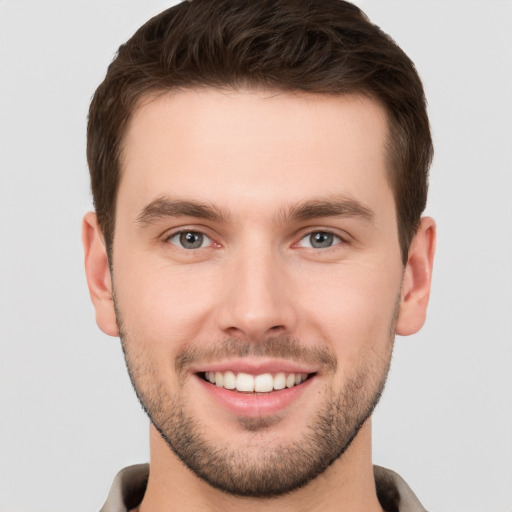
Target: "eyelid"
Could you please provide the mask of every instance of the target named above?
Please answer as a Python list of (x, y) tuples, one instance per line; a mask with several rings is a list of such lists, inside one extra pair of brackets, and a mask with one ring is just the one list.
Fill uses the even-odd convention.
[[(345, 233), (340, 233), (340, 231), (336, 229), (323, 227), (317, 227), (315, 228), (307, 228), (307, 230), (301, 230), (300, 234), (296, 237), (297, 241), (291, 247), (295, 247), (315, 250), (316, 251), (324, 251), (328, 249), (331, 249), (339, 245), (345, 244), (349, 244), (349, 235)], [(339, 240), (331, 246), (324, 248), (307, 247), (300, 245), (301, 241), (316, 233), (323, 233), (331, 235)]]
[(203, 247), (194, 250), (209, 248), (207, 247), (220, 247), (220, 244), (214, 240), (213, 236), (207, 233), (209, 230), (204, 227), (200, 226), (180, 226), (166, 231), (162, 236), (163, 242), (174, 246), (175, 247), (188, 251), (192, 251), (194, 249), (187, 249), (177, 244), (170, 242), (172, 238), (185, 233), (195, 233), (200, 234), (204, 237), (209, 240), (209, 244)]

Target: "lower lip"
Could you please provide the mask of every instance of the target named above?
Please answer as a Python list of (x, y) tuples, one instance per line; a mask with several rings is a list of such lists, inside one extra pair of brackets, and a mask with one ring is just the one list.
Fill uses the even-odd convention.
[(300, 397), (312, 384), (315, 379), (314, 375), (302, 383), (294, 387), (262, 394), (252, 393), (243, 393), (215, 386), (196, 375), (195, 377), (206, 392), (211, 396), (229, 412), (235, 415), (247, 417), (258, 417), (274, 415), (282, 411), (288, 407)]

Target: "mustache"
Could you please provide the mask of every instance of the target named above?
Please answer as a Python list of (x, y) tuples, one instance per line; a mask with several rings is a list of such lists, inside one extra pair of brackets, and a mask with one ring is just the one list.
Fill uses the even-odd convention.
[(326, 371), (335, 373), (337, 366), (337, 359), (334, 353), (326, 347), (321, 346), (309, 347), (304, 345), (296, 338), (281, 335), (257, 342), (250, 342), (235, 338), (227, 338), (212, 347), (203, 347), (195, 345), (184, 346), (177, 354), (175, 360), (175, 368), (178, 375), (184, 375), (191, 366), (200, 363), (208, 363), (230, 358), (263, 357), (286, 359), (299, 363), (320, 365)]

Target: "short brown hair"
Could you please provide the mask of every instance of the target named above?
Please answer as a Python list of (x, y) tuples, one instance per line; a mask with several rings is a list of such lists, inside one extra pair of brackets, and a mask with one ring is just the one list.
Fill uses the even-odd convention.
[(120, 48), (103, 81), (96, 91), (90, 106), (87, 137), (87, 153), (94, 204), (110, 255), (114, 233), (116, 198), (120, 176), (122, 143), (129, 121), (140, 99), (146, 94), (180, 88), (209, 87), (255, 87), (284, 91), (298, 91), (329, 94), (363, 94), (375, 99), (385, 107), (389, 125), (388, 143), (389, 177), (396, 204), (398, 229), (402, 260), (406, 263), (409, 247), (426, 204), (429, 168), (433, 151), (423, 87), (413, 63), (391, 38), (370, 22), (360, 8), (341, 0), (192, 0), (176, 5), (148, 21)]

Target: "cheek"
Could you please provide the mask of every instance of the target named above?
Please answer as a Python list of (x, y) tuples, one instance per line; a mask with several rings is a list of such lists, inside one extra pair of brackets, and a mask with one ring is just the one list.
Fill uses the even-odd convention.
[(123, 320), (125, 329), (131, 336), (152, 342), (155, 348), (161, 345), (169, 348), (169, 342), (174, 344), (195, 338), (204, 324), (204, 318), (209, 316), (213, 301), (212, 296), (215, 289), (215, 278), (211, 273), (186, 270), (164, 265), (138, 265), (134, 262), (130, 263), (125, 260), (127, 264), (114, 272), (114, 285), (118, 310)]
[(132, 370), (139, 378), (138, 390), (150, 393), (158, 383), (163, 387), (157, 394), (164, 394), (169, 389), (178, 389), (180, 385), (175, 372), (175, 356), (184, 345), (195, 339), (204, 339), (200, 331), (204, 329), (205, 319), (209, 318), (210, 304), (206, 290), (211, 288), (205, 281), (202, 286), (198, 284), (199, 280), (191, 280), (188, 276), (165, 269), (132, 267), (131, 272), (123, 274), (120, 270), (114, 280), (118, 313), (122, 320), (123, 344), (130, 361)]
[(317, 292), (306, 297), (304, 301), (304, 310), (302, 315), (304, 328), (310, 329), (309, 336), (313, 338), (319, 334), (324, 342), (337, 354), (339, 366), (354, 367), (370, 353), (378, 357), (389, 353), (393, 336), (391, 332), (400, 292), (401, 278), (401, 268), (394, 269), (388, 266), (388, 273), (366, 267), (338, 269), (336, 272), (332, 271), (328, 279), (321, 279), (319, 275), (315, 281)]

